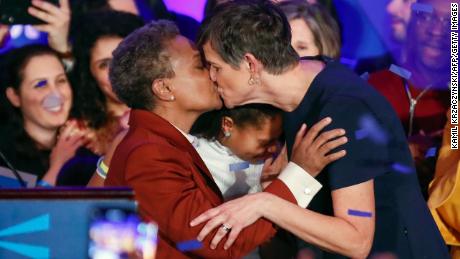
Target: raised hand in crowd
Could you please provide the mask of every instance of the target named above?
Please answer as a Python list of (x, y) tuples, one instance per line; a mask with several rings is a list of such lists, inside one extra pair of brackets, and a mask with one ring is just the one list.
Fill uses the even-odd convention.
[(33, 0), (32, 3), (33, 7), (28, 8), (28, 13), (33, 16), (47, 23), (46, 24), (36, 25), (34, 26), (37, 30), (48, 33), (48, 43), (50, 47), (62, 54), (70, 52), (71, 48), (68, 39), (69, 32), (70, 28), (71, 12), (69, 6), (69, 0), (59, 0), (59, 6), (54, 5), (48, 2), (39, 0)]
[(75, 156), (77, 149), (85, 145), (87, 141), (86, 134), (86, 130), (81, 128), (76, 120), (70, 120), (61, 128), (56, 145), (53, 148), (50, 155), (50, 165), (49, 169), (43, 178), (43, 180), (52, 185), (54, 185), (57, 177), (61, 169), (68, 160)]

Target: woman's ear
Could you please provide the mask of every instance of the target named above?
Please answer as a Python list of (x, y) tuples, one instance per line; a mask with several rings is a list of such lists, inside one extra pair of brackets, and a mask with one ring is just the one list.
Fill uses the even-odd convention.
[(260, 74), (263, 66), (261, 62), (252, 54), (250, 53), (246, 53), (243, 58), (246, 64), (246, 66), (249, 71), (251, 75), (256, 75)]
[(227, 133), (231, 133), (233, 129), (234, 125), (234, 123), (233, 119), (227, 116), (224, 116), (222, 119), (221, 125), (221, 129), (224, 134), (227, 132)]
[(165, 78), (161, 78), (159, 79), (155, 79), (152, 84), (152, 91), (155, 96), (159, 99), (163, 101), (173, 101), (176, 99), (175, 98), (171, 84), (171, 79)]
[(261, 62), (253, 55), (249, 53), (244, 54), (244, 58), (248, 71), (250, 75), (248, 82), (249, 85), (256, 85), (260, 84), (261, 75), (263, 66)]
[(17, 108), (19, 108), (21, 105), (20, 97), (17, 93), (15, 89), (12, 87), (8, 87), (6, 90), (6, 94), (7, 98), (12, 105)]

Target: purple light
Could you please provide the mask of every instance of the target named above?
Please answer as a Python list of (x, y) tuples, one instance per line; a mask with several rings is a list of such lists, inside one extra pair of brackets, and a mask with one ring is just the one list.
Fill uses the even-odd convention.
[(200, 22), (203, 20), (203, 13), (206, 2), (206, 0), (193, 0), (189, 1), (177, 0), (164, 0), (164, 2), (169, 10), (189, 16)]

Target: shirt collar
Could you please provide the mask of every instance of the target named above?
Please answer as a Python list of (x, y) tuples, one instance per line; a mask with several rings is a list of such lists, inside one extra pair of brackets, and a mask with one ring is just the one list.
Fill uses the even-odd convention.
[(173, 125), (180, 133), (184, 135), (184, 136), (191, 144), (195, 146), (196, 141), (196, 137), (190, 134), (186, 133), (174, 125)]

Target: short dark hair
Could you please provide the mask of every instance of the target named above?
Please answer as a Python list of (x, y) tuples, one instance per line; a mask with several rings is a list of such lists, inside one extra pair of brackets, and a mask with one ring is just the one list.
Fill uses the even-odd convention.
[(267, 104), (246, 104), (248, 105), (239, 106), (232, 109), (224, 108), (207, 112), (201, 115), (196, 121), (192, 127), (190, 133), (210, 140), (217, 139), (221, 131), (222, 119), (225, 117), (230, 117), (237, 127), (244, 128), (250, 126), (260, 128), (266, 119), (272, 119), (279, 115), (280, 117), (282, 114), (282, 110)]
[(279, 74), (285, 71), (297, 63), (299, 59), (298, 55), (291, 45), (291, 30), (287, 19), (281, 10), (268, 0), (240, 0), (225, 3), (218, 5), (208, 17), (203, 21), (201, 29), (198, 36), (198, 45), (202, 51), (204, 43), (210, 42), (211, 46), (221, 57), (225, 62), (237, 68), (246, 53), (252, 53), (263, 65), (267, 72), (274, 74)]
[(303, 20), (308, 26), (313, 33), (315, 45), (318, 47), (320, 55), (324, 55), (329, 57), (336, 58), (340, 58), (340, 50), (341, 44), (339, 27), (336, 21), (332, 16), (329, 11), (320, 4), (311, 4), (303, 0), (290, 0), (281, 2), (278, 5), (290, 21), (297, 19)]
[(173, 22), (165, 20), (153, 21), (132, 33), (122, 41), (113, 53), (113, 58), (110, 66), (109, 77), (114, 91), (118, 98), (132, 108), (138, 109), (151, 110), (154, 108), (154, 96), (151, 89), (152, 84), (155, 79), (162, 78), (171, 78), (175, 75), (170, 62), (170, 56), (168, 52), (168, 43), (180, 34), (177, 27)]

